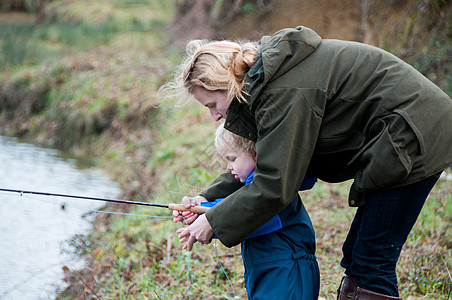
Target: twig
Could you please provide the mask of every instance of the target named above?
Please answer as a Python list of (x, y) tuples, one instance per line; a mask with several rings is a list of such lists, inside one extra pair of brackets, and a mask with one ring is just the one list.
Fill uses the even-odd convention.
[(86, 289), (88, 289), (97, 299), (101, 300), (101, 299), (95, 292), (92, 288), (81, 279), (79, 279), (79, 280), (85, 288)]
[(172, 244), (172, 234), (168, 233), (167, 237), (167, 241), (166, 256), (166, 260), (165, 258), (166, 263), (169, 263), (171, 258)]
[(162, 300), (155, 290), (153, 290), (154, 293), (159, 300)]
[(127, 298), (130, 293), (132, 288), (137, 284), (135, 283), (133, 283), (127, 290), (127, 292), (125, 294), (125, 298)]

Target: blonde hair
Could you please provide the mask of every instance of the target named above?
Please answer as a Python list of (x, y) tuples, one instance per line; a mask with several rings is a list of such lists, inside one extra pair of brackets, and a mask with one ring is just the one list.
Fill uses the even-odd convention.
[(257, 47), (255, 43), (247, 42), (218, 41), (198, 40), (193, 40), (186, 45), (186, 58), (177, 68), (174, 81), (167, 83), (160, 88), (159, 92), (168, 98), (174, 96), (182, 98), (186, 98), (187, 93), (192, 95), (195, 88), (199, 87), (209, 91), (223, 91), (227, 93), (227, 101), (229, 102), (236, 98), (241, 102), (246, 102), (244, 90), (246, 74), (256, 61), (257, 55)]
[(215, 135), (215, 147), (218, 153), (223, 156), (226, 151), (231, 150), (238, 153), (244, 153), (253, 157), (256, 155), (255, 142), (240, 136), (224, 128), (224, 122), (217, 128)]

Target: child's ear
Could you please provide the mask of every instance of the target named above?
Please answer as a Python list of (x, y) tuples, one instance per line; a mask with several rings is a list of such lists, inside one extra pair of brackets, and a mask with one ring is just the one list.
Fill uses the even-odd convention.
[(254, 150), (253, 149), (251, 154), (253, 155), (251, 155), (254, 160), (257, 161), (257, 152)]

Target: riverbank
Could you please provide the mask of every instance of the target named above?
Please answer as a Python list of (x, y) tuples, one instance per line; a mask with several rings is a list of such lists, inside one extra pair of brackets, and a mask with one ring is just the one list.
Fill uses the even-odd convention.
[[(91, 2), (79, 0), (67, 2), (65, 6), (51, 6), (45, 13), (47, 21), (38, 24), (24, 20), (15, 24), (1, 24), (2, 56), (10, 48), (9, 59), (1, 61), (0, 90), (0, 134), (22, 137), (40, 144), (50, 144), (69, 149), (78, 156), (90, 157), (96, 165), (106, 170), (120, 185), (124, 192), (120, 198), (161, 203), (176, 202), (185, 194), (194, 194), (211, 181), (224, 165), (216, 159), (212, 138), (216, 126), (201, 106), (189, 105), (182, 110), (173, 111), (170, 103), (159, 104), (156, 94), (158, 87), (169, 78), (172, 68), (179, 57), (180, 49), (168, 45), (167, 37), (174, 12), (173, 4), (163, 0)], [(145, 217), (100, 214), (89, 237), (92, 242), (84, 248), (89, 264), (81, 271), (68, 273), (67, 279), (71, 286), (60, 294), (61, 299), (85, 299), (151, 298), (170, 299), (191, 298), (227, 299), (233, 297), (233, 292), (219, 265), (214, 246), (197, 246), (191, 256), (181, 250), (174, 232), (179, 226), (169, 220)], [(403, 297), (434, 297), (449, 294), (451, 264), (447, 258), (451, 255), (450, 232), (452, 188), (449, 181), (441, 180), (427, 204), (404, 249), (398, 270)], [(322, 279), (321, 296), (333, 300), (342, 273), (339, 264), (341, 245), (354, 212), (345, 202), (349, 183), (332, 185), (320, 182), (313, 191), (303, 196), (316, 230), (318, 255)], [(439, 37), (435, 55), (423, 55), (411, 48), (413, 64), (427, 69), (440, 85), (449, 88), (451, 79), (442, 63), (449, 44)], [(246, 298), (243, 282), (240, 248), (227, 249), (217, 243), (219, 258), (239, 297)], [(169, 211), (139, 207), (107, 206), (108, 210), (132, 213), (136, 215), (169, 216)]]

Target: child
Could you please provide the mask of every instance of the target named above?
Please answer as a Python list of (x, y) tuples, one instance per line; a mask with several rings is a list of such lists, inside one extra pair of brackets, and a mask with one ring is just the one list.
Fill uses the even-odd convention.
[[(320, 279), (319, 270), (315, 255), (315, 233), (309, 217), (298, 195), (295, 200), (287, 207), (248, 237), (241, 244), (242, 256), (245, 269), (245, 284), (249, 299), (304, 299), (308, 300), (318, 299)], [(252, 182), (256, 165), (256, 156), (255, 143), (226, 130), (223, 123), (216, 131), (215, 144), (216, 149), (228, 163), (228, 168), (235, 177), (243, 183), (248, 184)], [(309, 189), (315, 184), (316, 178), (306, 176), (300, 189)], [(206, 202), (196, 203), (204, 206), (213, 206), (224, 199), (218, 199), (212, 202)], [(182, 241), (186, 240), (186, 232), (182, 229), (177, 230)], [(191, 218), (186, 213), (184, 217)]]

